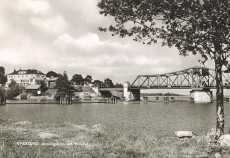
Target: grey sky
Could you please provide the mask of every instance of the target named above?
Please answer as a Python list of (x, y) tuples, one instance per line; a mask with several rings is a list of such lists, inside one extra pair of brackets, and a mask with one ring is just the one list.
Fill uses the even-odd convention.
[[(163, 47), (159, 44), (148, 46), (133, 41), (131, 37), (122, 39), (118, 37), (113, 37), (108, 33), (103, 33), (98, 31), (98, 27), (103, 26), (108, 26), (113, 22), (111, 17), (104, 17), (100, 15), (97, 6), (97, 0), (50, 0), (44, 1), (22, 0), (6, 1), (8, 0), (0, 0), (0, 62), (0, 66), (4, 66), (7, 73), (11, 73), (14, 69), (37, 69), (45, 73), (52, 70), (58, 73), (62, 73), (66, 70), (70, 79), (75, 74), (82, 74), (84, 78), (87, 75), (92, 75), (93, 79), (103, 80), (107, 78), (112, 79), (114, 83), (122, 83), (127, 80), (131, 82), (140, 74), (155, 74), (175, 71), (185, 69), (194, 66), (199, 66), (198, 60), (200, 56), (181, 57), (175, 48), (171, 48)], [(209, 62), (206, 67), (213, 67), (213, 62)]]

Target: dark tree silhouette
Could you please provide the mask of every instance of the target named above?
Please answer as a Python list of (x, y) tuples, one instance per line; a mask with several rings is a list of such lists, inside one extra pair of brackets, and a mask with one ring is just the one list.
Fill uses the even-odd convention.
[(40, 87), (42, 92), (45, 92), (48, 88), (44, 80), (41, 80), (40, 82), (40, 86), (42, 87)]
[(87, 84), (88, 84), (92, 83), (92, 79), (93, 80), (91, 75), (87, 75), (84, 79), (84, 83)]
[(4, 87), (0, 86), (0, 105), (4, 104), (6, 95), (6, 91), (5, 91)]
[(49, 71), (46, 75), (46, 77), (58, 77), (59, 75), (59, 74), (53, 71)]
[[(107, 28), (99, 27), (99, 30), (106, 32), (108, 30), (112, 32), (112, 35), (119, 35), (120, 37), (133, 36), (135, 41), (142, 42), (149, 45), (153, 43), (161, 42), (163, 46), (175, 47), (179, 50), (179, 54), (185, 56), (189, 55), (190, 53), (194, 54), (200, 54), (202, 63), (209, 59), (214, 60), (216, 77), (216, 86), (217, 90), (216, 94), (217, 100), (216, 104), (217, 122), (216, 126), (217, 132), (221, 136), (224, 132), (224, 115), (223, 94), (222, 69), (224, 65), (229, 68), (228, 61), (230, 46), (230, 34), (229, 30), (230, 26), (230, 0), (102, 0), (97, 4), (100, 9), (100, 14), (114, 17), (115, 21), (115, 25), (112, 25)], [(162, 26), (158, 24), (162, 22)], [(219, 135), (215, 138), (218, 139)]]
[(114, 87), (114, 85), (111, 79), (108, 78), (104, 80), (104, 86), (107, 87)]
[(114, 87), (119, 88), (123, 88), (123, 85), (120, 83), (116, 83), (114, 86)]
[(73, 88), (70, 81), (69, 81), (67, 77), (63, 75), (59, 75), (59, 77), (56, 82), (56, 84), (57, 92), (55, 97), (57, 100), (61, 98), (59, 97), (62, 97), (68, 95), (72, 95), (73, 91)]
[(98, 87), (104, 87), (104, 82), (103, 82), (99, 80), (94, 80), (93, 85), (93, 86)]
[(73, 75), (73, 76), (71, 80), (73, 82), (78, 85), (84, 84), (84, 80), (81, 74), (77, 74)]
[(9, 87), (6, 94), (6, 98), (9, 99), (14, 99), (16, 97), (20, 94), (21, 94), (22, 91), (20, 87), (16, 82), (15, 80), (11, 80), (11, 82), (8, 87)]
[(7, 81), (7, 76), (5, 74), (5, 68), (4, 67), (0, 67), (0, 84), (5, 85), (5, 84)]

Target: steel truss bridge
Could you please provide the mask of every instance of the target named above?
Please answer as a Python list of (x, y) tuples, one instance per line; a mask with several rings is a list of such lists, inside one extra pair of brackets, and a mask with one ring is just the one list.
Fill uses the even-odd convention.
[[(130, 86), (129, 90), (130, 89), (190, 89), (203, 88), (212, 89), (216, 88), (215, 75), (215, 70), (213, 69), (202, 67), (197, 66), (195, 67), (190, 68), (180, 71), (179, 71), (168, 73), (152, 75), (139, 75)], [(224, 88), (228, 88), (228, 82), (230, 81), (229, 78), (230, 74), (223, 71), (223, 77), (222, 77)]]

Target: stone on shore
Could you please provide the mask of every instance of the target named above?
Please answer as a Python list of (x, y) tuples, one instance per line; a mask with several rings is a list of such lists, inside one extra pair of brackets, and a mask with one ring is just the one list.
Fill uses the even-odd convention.
[(229, 147), (230, 145), (230, 134), (224, 134), (226, 135), (222, 135), (218, 140), (218, 141), (220, 144), (220, 146), (225, 146)]

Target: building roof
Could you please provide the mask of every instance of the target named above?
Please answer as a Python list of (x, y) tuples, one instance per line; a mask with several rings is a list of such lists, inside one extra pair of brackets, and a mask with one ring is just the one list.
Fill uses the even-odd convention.
[(38, 90), (40, 87), (40, 85), (28, 85), (26, 88), (26, 90)]
[(52, 78), (49, 77), (44, 78), (48, 81), (55, 81), (60, 77), (50, 77)]
[(39, 71), (35, 69), (21, 70), (22, 69), (18, 70), (19, 71), (13, 70), (15, 71), (9, 74), (10, 75), (18, 75), (31, 74), (35, 74), (46, 75), (40, 71)]
[(84, 87), (83, 90), (83, 92), (96, 93), (92, 88), (88, 87)]

